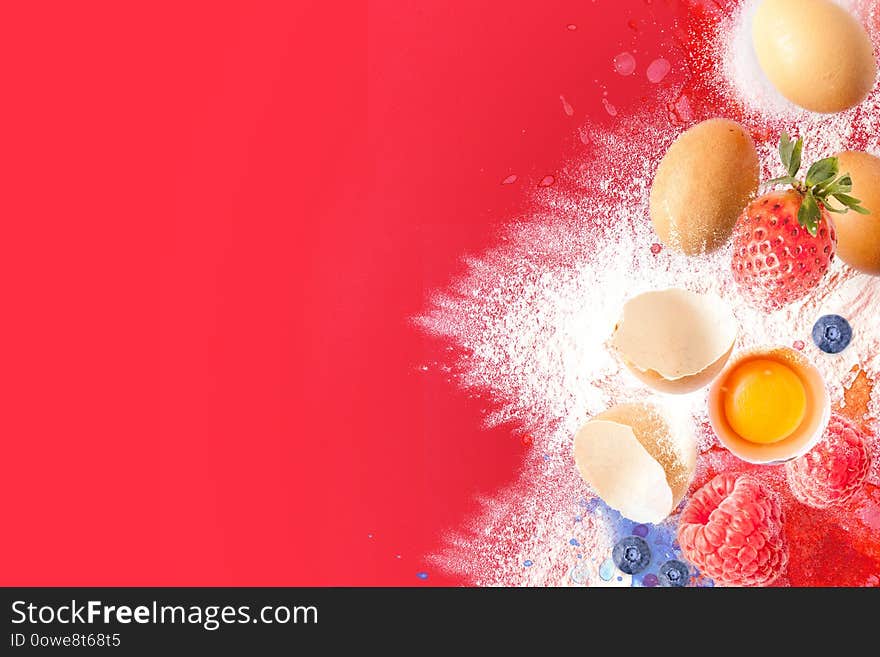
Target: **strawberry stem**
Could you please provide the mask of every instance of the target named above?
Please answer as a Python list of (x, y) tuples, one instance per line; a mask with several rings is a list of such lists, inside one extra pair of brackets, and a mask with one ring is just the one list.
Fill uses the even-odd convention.
[[(852, 210), (861, 214), (868, 214), (867, 210), (860, 205), (861, 201), (849, 195), (852, 189), (852, 179), (848, 173), (839, 175), (839, 160), (835, 157), (828, 157), (818, 161), (810, 166), (804, 179), (796, 177), (802, 165), (803, 137), (793, 141), (787, 133), (781, 133), (779, 152), (780, 158), (788, 174), (765, 182), (766, 185), (786, 184), (798, 192), (804, 198), (798, 213), (798, 221), (813, 237), (817, 234), (823, 208), (831, 212), (844, 213)], [(829, 204), (831, 197), (841, 204), (843, 208), (837, 208)]]

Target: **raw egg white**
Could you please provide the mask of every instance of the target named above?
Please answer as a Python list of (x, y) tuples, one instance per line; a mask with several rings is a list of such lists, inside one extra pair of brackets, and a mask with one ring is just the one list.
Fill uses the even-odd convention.
[(880, 158), (863, 152), (847, 151), (837, 155), (841, 172), (848, 172), (852, 178), (853, 184), (851, 195), (861, 201), (861, 205), (871, 213), (864, 215), (851, 211), (844, 214), (834, 214), (834, 220), (838, 236), (837, 254), (845, 263), (865, 273), (876, 275), (880, 275)]
[(759, 180), (759, 161), (753, 140), (740, 124), (726, 119), (712, 119), (698, 124), (681, 134), (672, 144), (658, 166), (651, 189), (649, 209), (652, 223), (660, 240), (670, 248), (691, 255), (714, 251), (722, 246), (730, 237), (736, 220), (749, 199), (756, 192)]
[(752, 27), (753, 43), (759, 64), (767, 77), (783, 96), (800, 107), (819, 113), (836, 113), (850, 108), (861, 102), (873, 87), (877, 73), (877, 65), (870, 38), (861, 23), (845, 9), (830, 0), (764, 0), (756, 12)]
[(675, 288), (642, 293), (626, 302), (612, 339), (612, 346), (628, 369), (643, 383), (662, 392), (681, 394), (691, 392), (709, 384), (721, 371), (731, 354), (737, 335), (737, 323), (731, 310), (720, 298)]
[(696, 466), (696, 442), (686, 423), (674, 421), (657, 407), (650, 404), (619, 404), (594, 417), (580, 429), (574, 440), (575, 463), (582, 477), (593, 489), (603, 501), (626, 517), (637, 522), (657, 523), (667, 517), (685, 495)]
[(739, 355), (731, 361), (710, 388), (708, 401), (710, 422), (721, 443), (739, 458), (754, 463), (772, 463), (785, 461), (806, 453), (821, 437), (830, 416), (830, 403), (824, 383), (817, 369), (800, 353), (785, 346), (750, 350)]

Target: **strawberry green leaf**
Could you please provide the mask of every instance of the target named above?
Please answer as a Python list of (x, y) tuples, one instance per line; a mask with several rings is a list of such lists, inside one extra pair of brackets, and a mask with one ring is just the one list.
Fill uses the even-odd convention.
[(808, 170), (805, 183), (809, 187), (814, 187), (832, 181), (838, 173), (839, 167), (839, 163), (837, 157), (829, 157), (818, 161), (811, 166)]
[(837, 179), (834, 184), (835, 189), (842, 192), (846, 193), (852, 191), (852, 180), (849, 174), (845, 174)]
[(798, 212), (798, 221), (812, 236), (816, 236), (818, 229), (818, 224), (821, 217), (821, 212), (814, 196), (809, 191), (804, 197)]
[[(868, 210), (860, 206), (860, 200), (848, 195), (852, 190), (852, 178), (847, 172), (839, 176), (839, 160), (835, 157), (824, 158), (810, 166), (803, 181), (796, 177), (802, 165), (803, 139), (792, 140), (788, 134), (783, 132), (780, 137), (779, 148), (780, 158), (788, 171), (788, 175), (777, 177), (763, 183), (769, 186), (781, 184), (789, 185), (804, 198), (798, 212), (798, 221), (814, 237), (817, 233), (819, 223), (822, 219), (823, 208), (835, 213), (845, 213), (851, 210), (863, 214), (869, 214)], [(843, 206), (838, 208), (829, 201), (835, 200)]]
[(824, 200), (828, 197), (841, 193), (846, 194), (852, 190), (852, 180), (848, 173), (844, 175), (834, 180), (813, 187), (812, 191), (815, 198)]
[(832, 195), (839, 201), (848, 207), (859, 205), (861, 202), (860, 200), (855, 198), (850, 195), (843, 193), (836, 193)]
[(860, 205), (861, 201), (845, 193), (834, 193), (834, 198), (844, 205), (848, 210), (852, 210), (861, 214), (870, 214), (867, 210)]
[(798, 138), (793, 148), (789, 164), (787, 168), (789, 173), (792, 177), (796, 176), (801, 167), (802, 152), (804, 143), (802, 138)]
[(799, 181), (792, 176), (783, 176), (774, 178), (767, 181), (763, 184), (769, 186), (777, 184), (788, 184), (790, 185), (795, 184)]
[(787, 171), (790, 171), (790, 167), (794, 148), (794, 144), (787, 133), (783, 132), (780, 137), (779, 152), (780, 158)]

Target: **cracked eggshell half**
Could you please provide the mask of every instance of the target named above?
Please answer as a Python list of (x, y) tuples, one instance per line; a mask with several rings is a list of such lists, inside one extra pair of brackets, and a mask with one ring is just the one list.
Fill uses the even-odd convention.
[(670, 514), (685, 495), (696, 466), (696, 442), (686, 423), (676, 421), (652, 404), (619, 404), (589, 420), (578, 432), (574, 441), (575, 463), (582, 477), (605, 503), (634, 522), (659, 523)]
[(613, 335), (612, 346), (628, 369), (645, 384), (663, 393), (685, 394), (706, 386), (720, 373), (731, 354), (738, 332), (736, 320), (730, 308), (718, 297), (674, 288), (643, 293), (627, 301)]

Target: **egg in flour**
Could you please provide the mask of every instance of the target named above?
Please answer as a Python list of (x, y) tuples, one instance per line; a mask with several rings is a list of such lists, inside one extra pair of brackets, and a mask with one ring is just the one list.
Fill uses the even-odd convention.
[(753, 140), (740, 124), (726, 119), (709, 119), (689, 128), (673, 142), (659, 164), (651, 187), (649, 209), (652, 224), (660, 240), (671, 249), (690, 255), (712, 252), (725, 244), (731, 236), (736, 219), (757, 189), (759, 180), (759, 161)]
[(837, 154), (840, 171), (849, 173), (852, 180), (852, 196), (860, 200), (860, 205), (867, 210), (868, 214), (852, 212), (833, 215), (838, 236), (837, 254), (844, 262), (863, 273), (880, 275), (880, 158), (864, 152), (848, 151)]
[(836, 113), (850, 108), (860, 103), (873, 87), (877, 73), (877, 64), (871, 41), (863, 25), (848, 11), (831, 0), (765, 0), (757, 9), (752, 26), (752, 40), (759, 64), (768, 79), (785, 98), (802, 108), (819, 113)]

